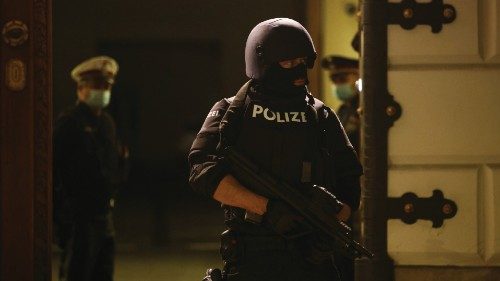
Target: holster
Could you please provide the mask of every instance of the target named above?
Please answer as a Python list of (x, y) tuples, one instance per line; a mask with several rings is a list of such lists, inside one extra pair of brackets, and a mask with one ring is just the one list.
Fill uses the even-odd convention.
[(237, 274), (235, 265), (240, 261), (243, 255), (243, 251), (244, 247), (241, 242), (239, 234), (234, 229), (228, 229), (221, 234), (221, 241), (220, 252), (222, 259), (224, 263), (224, 267), (222, 271), (217, 268), (212, 268), (208, 269), (205, 276), (202, 281), (227, 281), (227, 274)]
[(232, 229), (228, 229), (221, 234), (221, 240), (220, 253), (225, 265), (226, 265), (230, 268), (232, 265), (236, 265), (243, 258), (244, 252), (244, 246), (242, 242), (238, 232)]
[(227, 279), (222, 273), (220, 269), (216, 268), (211, 269), (213, 268), (207, 270), (206, 275), (202, 281), (226, 281)]

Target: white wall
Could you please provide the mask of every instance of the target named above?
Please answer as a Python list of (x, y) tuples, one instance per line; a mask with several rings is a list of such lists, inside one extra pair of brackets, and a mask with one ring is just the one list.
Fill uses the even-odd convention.
[[(325, 56), (333, 54), (354, 58), (358, 58), (358, 54), (351, 48), (351, 41), (358, 28), (357, 19), (355, 15), (349, 15), (345, 9), (346, 5), (351, 4), (357, 5), (357, 0), (322, 0), (322, 28), (322, 55)], [(330, 82), (327, 71), (323, 71), (322, 84), (322, 96), (327, 105), (331, 106), (333, 108), (337, 108), (340, 103), (337, 99), (332, 96), (331, 91)]]

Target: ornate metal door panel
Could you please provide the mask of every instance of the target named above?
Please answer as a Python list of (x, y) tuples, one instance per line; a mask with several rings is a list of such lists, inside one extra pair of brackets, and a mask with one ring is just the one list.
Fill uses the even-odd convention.
[(388, 25), (388, 89), (402, 107), (404, 113), (389, 131), (388, 144), (388, 197), (398, 197), (407, 192), (413, 192), (420, 197), (430, 197), (434, 189), (442, 190), (445, 197), (454, 201), (458, 207), (456, 216), (444, 222), (442, 227), (433, 229), (430, 221), (420, 220), (413, 224), (406, 224), (400, 220), (389, 220), (387, 237), (389, 254), (397, 265), (468, 266), (500, 266), (500, 205), (496, 203), (500, 195), (500, 1), (458, 0), (443, 1), (456, 9), (456, 19), (452, 23), (444, 25), (440, 33), (432, 33), (429, 26), (418, 26), (411, 30), (406, 30), (396, 25)]

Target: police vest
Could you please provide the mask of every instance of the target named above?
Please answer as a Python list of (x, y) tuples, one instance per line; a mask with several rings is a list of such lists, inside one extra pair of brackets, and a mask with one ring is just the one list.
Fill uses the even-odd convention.
[[(295, 186), (311, 183), (329, 186), (333, 181), (331, 173), (325, 173), (327, 162), (325, 132), (322, 125), (324, 104), (309, 94), (302, 97), (286, 99), (282, 98), (273, 98), (259, 93), (252, 89), (249, 81), (240, 90), (234, 98), (227, 100), (230, 105), (220, 123), (221, 142), (219, 144), (219, 149), (231, 145), (235, 146), (238, 150), (264, 169), (279, 178)], [(273, 194), (261, 194), (271, 198)]]

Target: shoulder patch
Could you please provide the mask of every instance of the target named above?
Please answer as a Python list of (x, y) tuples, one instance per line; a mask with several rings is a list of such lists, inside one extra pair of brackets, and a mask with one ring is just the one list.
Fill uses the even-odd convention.
[(227, 100), (228, 99), (222, 99), (214, 104), (207, 115), (205, 120), (199, 132), (199, 134), (210, 134), (217, 133), (219, 129), (219, 124), (221, 120), (228, 108), (230, 104)]
[(235, 98), (235, 96), (231, 96), (233, 97), (223, 99), (228, 103), (231, 104)]
[(221, 117), (225, 112), (228, 108), (232, 100), (231, 101), (227, 101), (231, 99), (232, 98), (225, 98), (214, 104), (214, 105), (207, 115), (207, 119), (211, 117)]

